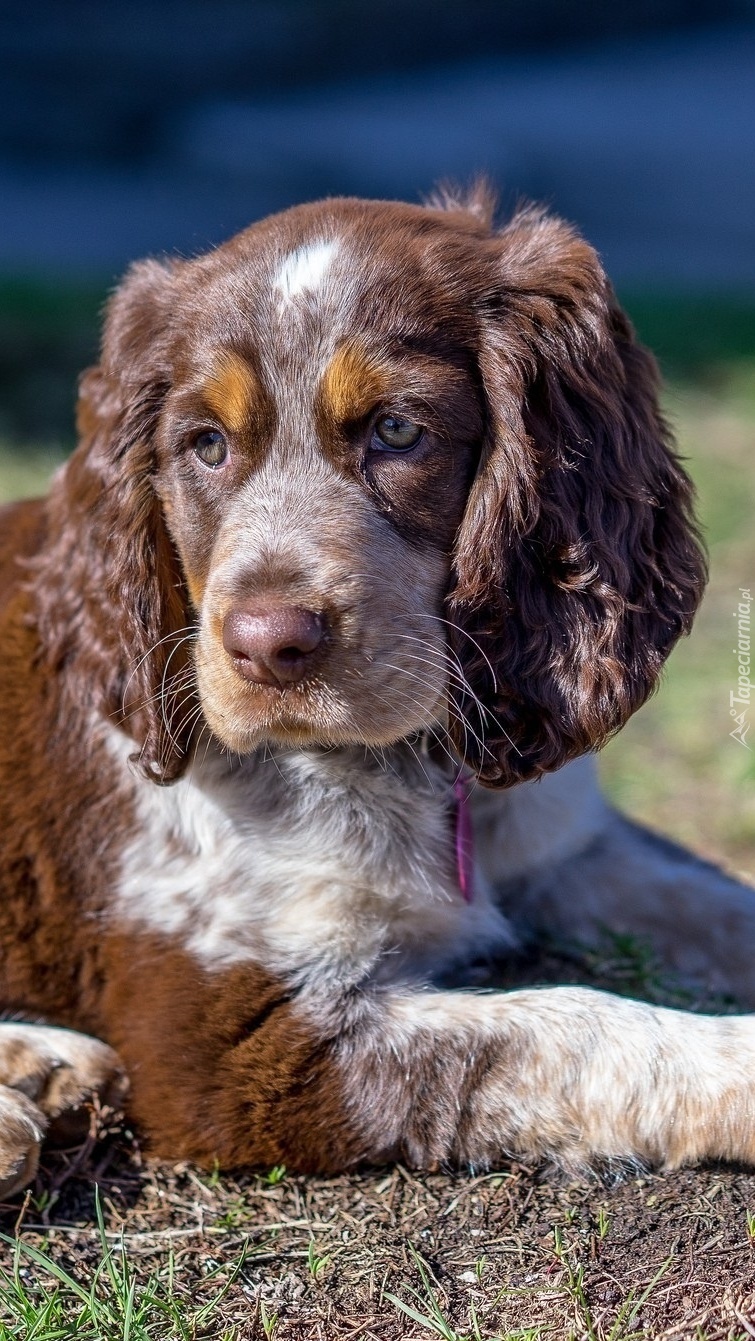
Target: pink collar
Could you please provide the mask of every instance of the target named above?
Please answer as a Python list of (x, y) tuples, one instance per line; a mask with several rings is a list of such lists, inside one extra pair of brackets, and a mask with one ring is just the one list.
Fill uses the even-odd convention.
[(471, 903), (473, 898), (474, 852), (474, 837), (469, 800), (471, 780), (458, 777), (454, 783), (453, 791), (456, 804), (454, 819), (456, 865), (459, 888), (464, 902)]

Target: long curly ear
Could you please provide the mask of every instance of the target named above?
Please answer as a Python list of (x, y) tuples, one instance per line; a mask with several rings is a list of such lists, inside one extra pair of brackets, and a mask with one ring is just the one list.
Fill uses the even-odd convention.
[(184, 638), (188, 621), (183, 579), (153, 485), (155, 427), (169, 381), (168, 352), (173, 267), (147, 261), (133, 268), (109, 304), (100, 364), (82, 376), (78, 412), (80, 445), (54, 483), (48, 504), (49, 539), (37, 563), (34, 585), (43, 653), (65, 680), (65, 691), (122, 725), (140, 748), (136, 760), (147, 775), (163, 783), (177, 778), (185, 766), (188, 741), (186, 727), (191, 674)]
[(479, 306), (482, 336), (481, 369), (490, 408), (490, 433), (459, 534), (449, 612), (460, 630), (457, 648), (473, 693), (457, 703), (472, 730), (459, 730), (458, 746), (488, 785), (505, 785), (539, 775), (603, 744), (647, 698), (676, 639), (688, 631), (705, 583), (705, 563), (692, 517), (693, 489), (671, 447), (669, 432), (658, 410), (658, 373), (653, 357), (637, 344), (593, 251), (568, 226), (531, 209), (520, 214), (496, 237), (482, 244), (490, 270)]

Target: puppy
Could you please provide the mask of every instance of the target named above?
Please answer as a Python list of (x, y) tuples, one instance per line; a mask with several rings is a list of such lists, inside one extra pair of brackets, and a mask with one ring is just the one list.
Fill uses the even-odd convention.
[(446, 975), (512, 945), (510, 908), (582, 935), (616, 911), (622, 926), (642, 925), (683, 971), (698, 972), (710, 947), (710, 891), (721, 897), (724, 928), (709, 957), (715, 982), (747, 988), (754, 927), (750, 893), (618, 820), (600, 800), (585, 760), (645, 701), (675, 640), (688, 630), (705, 581), (689, 485), (658, 410), (656, 365), (635, 340), (592, 251), (566, 224), (530, 209), (496, 232), (485, 192), (419, 207), (344, 199), (298, 208), (255, 225), (204, 258), (135, 265), (109, 305), (100, 364), (81, 380), (80, 445), (44, 499), (7, 510), (2, 530), (0, 812), (2, 999), (17, 1021), (0, 1029), (0, 1173), (6, 1195), (32, 1176), (44, 1130), (95, 1090), (117, 1102), (130, 1075), (129, 1110), (159, 1154), (227, 1165), (258, 1164), (327, 1172), (400, 1158), (415, 1166), (488, 1165), (514, 1153), (551, 1157), (571, 1165), (630, 1160), (669, 1166), (706, 1157), (755, 1157), (755, 1019), (689, 1016), (574, 987), (489, 993), (440, 989)]

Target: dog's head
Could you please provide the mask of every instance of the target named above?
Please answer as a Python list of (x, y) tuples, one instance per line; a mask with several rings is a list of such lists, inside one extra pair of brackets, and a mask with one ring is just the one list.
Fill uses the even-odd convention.
[(592, 249), (562, 222), (528, 210), (494, 232), (483, 193), (463, 202), (448, 197), (427, 208), (344, 199), (302, 207), (257, 224), (204, 258), (136, 265), (110, 302), (100, 365), (82, 378), (81, 441), (50, 502), (51, 539), (37, 593), (43, 637), (57, 665), (82, 661), (88, 688), (138, 741), (144, 766), (159, 781), (178, 777), (204, 722), (227, 748), (245, 754), (263, 741), (382, 746), (429, 727), (447, 726), (459, 751), (486, 783), (502, 785), (535, 776), (603, 743), (649, 695), (671, 646), (689, 626), (701, 593), (705, 569), (691, 518), (691, 490), (658, 411), (656, 365), (634, 339)]

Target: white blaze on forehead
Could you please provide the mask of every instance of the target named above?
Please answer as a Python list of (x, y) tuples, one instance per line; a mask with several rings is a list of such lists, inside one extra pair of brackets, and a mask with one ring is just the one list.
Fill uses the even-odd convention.
[(338, 241), (321, 241), (300, 248), (289, 254), (281, 263), (275, 275), (275, 285), (284, 303), (289, 302), (304, 292), (312, 292), (320, 286), (339, 248)]

